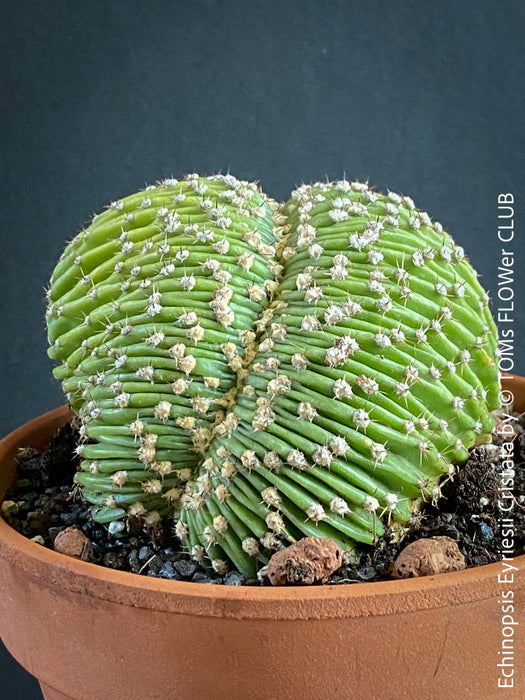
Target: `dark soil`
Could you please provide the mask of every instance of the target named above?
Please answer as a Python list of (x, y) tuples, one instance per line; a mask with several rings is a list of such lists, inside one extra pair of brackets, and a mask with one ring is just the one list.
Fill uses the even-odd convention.
[[(88, 505), (72, 481), (79, 464), (74, 451), (77, 444), (77, 434), (73, 425), (66, 425), (50, 442), (42, 454), (31, 448), (21, 450), (19, 458), (19, 479), (7, 494), (2, 509), (3, 516), (16, 531), (52, 549), (56, 535), (70, 525), (80, 528), (93, 544), (93, 562), (106, 567), (162, 578), (229, 585), (261, 584), (233, 570), (223, 577), (194, 563), (181, 548), (168, 523), (154, 526), (145, 532), (139, 518), (129, 518), (126, 535), (119, 539), (109, 535), (106, 527), (92, 521)], [(405, 545), (419, 538), (443, 535), (456, 540), (469, 568), (501, 560), (503, 547), (500, 522), (502, 515), (497, 499), (502, 486), (500, 448), (503, 439), (494, 434), (493, 446), (473, 448), (466, 464), (462, 466), (452, 480), (445, 479), (441, 486), (442, 498), (436, 503), (427, 502), (413, 520), (401, 543), (393, 543), (389, 529), (374, 547), (364, 548), (359, 565), (343, 566), (329, 578), (328, 582), (339, 584), (383, 580), (391, 577), (392, 563)], [(514, 532), (513, 555), (517, 556), (525, 550), (525, 497), (518, 494), (525, 494), (525, 443), (524, 414), (514, 421), (514, 505), (511, 514)]]

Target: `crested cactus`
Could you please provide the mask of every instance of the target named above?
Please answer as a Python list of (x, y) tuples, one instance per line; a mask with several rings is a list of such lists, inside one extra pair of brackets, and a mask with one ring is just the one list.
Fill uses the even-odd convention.
[(177, 535), (198, 560), (208, 557), (219, 572), (231, 563), (250, 574), (277, 549), (305, 535), (328, 536), (350, 552), (360, 543), (373, 543), (387, 523), (400, 532), (424, 498), (437, 498), (440, 477), (452, 474), (474, 444), (488, 439), (498, 398), (497, 335), (486, 296), (462, 249), (407, 196), (377, 194), (364, 183), (342, 181), (301, 187), (280, 207), (252, 185), (227, 175), (204, 178), (192, 174), (182, 181), (169, 180), (111, 205), (68, 245), (53, 275), (48, 297), (49, 356), (62, 362), (54, 369), (82, 423), (81, 471), (76, 475), (96, 519), (118, 532), (124, 519), (133, 514), (148, 523), (173, 513)]

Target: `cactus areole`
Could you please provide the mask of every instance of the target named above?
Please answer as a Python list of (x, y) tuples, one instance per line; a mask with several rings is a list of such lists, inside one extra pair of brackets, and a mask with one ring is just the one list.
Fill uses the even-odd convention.
[(497, 334), (486, 295), (463, 251), (441, 227), (404, 195), (376, 193), (365, 183), (344, 180), (299, 187), (285, 204), (278, 205), (252, 184), (227, 175), (204, 177), (192, 173), (181, 180), (169, 179), (112, 204), (68, 244), (53, 274), (48, 294), (49, 356), (59, 362), (54, 371), (81, 423), (81, 468), (76, 477), (97, 521), (109, 524), (110, 533), (122, 531), (127, 517), (136, 516), (147, 526), (169, 516), (181, 541), (197, 560), (207, 559), (219, 573), (231, 565), (251, 576), (274, 551), (307, 535), (330, 537), (349, 553), (358, 551), (359, 543), (373, 543), (389, 524), (399, 534), (424, 499), (438, 498), (441, 475), (452, 475), (475, 443), (486, 441), (494, 425), (490, 413), (498, 404)]

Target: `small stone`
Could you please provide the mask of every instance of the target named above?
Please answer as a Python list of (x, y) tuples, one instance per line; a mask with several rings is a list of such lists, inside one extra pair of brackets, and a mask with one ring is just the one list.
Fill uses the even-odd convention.
[(40, 535), (36, 535), (35, 537), (31, 538), (32, 541), (36, 543), (41, 545), (45, 545), (45, 543), (44, 538)]
[(208, 576), (202, 572), (197, 571), (193, 576), (191, 580), (195, 583), (213, 583), (213, 580)]
[(104, 554), (103, 559), (103, 565), (107, 567), (114, 568), (120, 568), (120, 563), (118, 553), (114, 551), (109, 551)]
[(11, 500), (7, 500), (2, 503), (1, 512), (4, 519), (8, 520), (12, 518), (18, 514), (19, 508), (19, 504), (16, 502)]
[(273, 554), (268, 564), (268, 571), (267, 575), (272, 585), (279, 585), (294, 584), (307, 585), (322, 581), (339, 568), (342, 563), (342, 551), (335, 541), (329, 538), (311, 537), (306, 537), (288, 547)]
[(170, 560), (174, 562), (177, 561), (186, 560), (188, 559), (188, 555), (186, 552), (182, 551), (175, 551), (175, 552), (171, 557), (170, 555)]
[(247, 578), (246, 581), (245, 585), (248, 586), (259, 586), (257, 587), (266, 586), (270, 586), (268, 579), (265, 579), (265, 580), (261, 582), (258, 578)]
[(53, 543), (58, 534), (64, 530), (66, 526), (53, 526), (48, 529), (48, 536)]
[(108, 526), (108, 531), (110, 535), (115, 536), (120, 534), (124, 531), (125, 527), (124, 523), (121, 521), (111, 521)]
[(151, 560), (149, 564), (149, 571), (158, 574), (164, 563), (162, 559), (159, 555), (155, 555)]
[(24, 494), (31, 485), (30, 480), (26, 478), (22, 478), (17, 481), (11, 488), (9, 492), (11, 496), (19, 495)]
[(377, 574), (376, 569), (372, 566), (367, 566), (361, 567), (357, 570), (357, 578), (363, 581), (369, 581), (375, 578)]
[(137, 573), (141, 567), (141, 563), (139, 557), (139, 553), (137, 549), (133, 549), (130, 553), (128, 557), (128, 561), (130, 568), (133, 573)]
[[(70, 501), (70, 495), (69, 491), (65, 491), (59, 490), (55, 487), (50, 489), (51, 493), (55, 502), (61, 504), (63, 509), (67, 507), (67, 505)], [(48, 490), (45, 491), (48, 493)]]
[(174, 548), (172, 547), (166, 547), (160, 552), (160, 556), (166, 561), (174, 562), (176, 553)]
[(38, 509), (48, 512), (52, 507), (53, 503), (53, 499), (49, 496), (45, 494), (41, 494), (35, 501), (35, 505)]
[(179, 573), (175, 570), (172, 561), (166, 561), (159, 570), (158, 575), (163, 578), (174, 580), (181, 580), (182, 578)]
[(33, 511), (27, 514), (27, 523), (32, 530), (40, 533), (42, 532), (46, 532), (53, 522), (49, 515), (45, 513), (38, 511)]
[(482, 554), (477, 554), (479, 555), (474, 556), (472, 560), (472, 564), (471, 565), (475, 567), (480, 566), (487, 564), (491, 562), (491, 558), (486, 555)]
[(231, 586), (240, 586), (245, 584), (245, 578), (240, 572), (236, 571), (229, 571), (224, 577), (224, 584)]
[(63, 523), (68, 526), (78, 522), (80, 518), (80, 514), (82, 509), (80, 506), (75, 506), (71, 511), (67, 512), (68, 511), (60, 513), (60, 518)]
[(394, 563), (394, 578), (406, 578), (440, 574), (464, 569), (466, 565), (464, 557), (461, 553), (456, 542), (448, 537), (438, 536), (417, 540), (406, 546), (398, 556)]
[(74, 527), (68, 527), (57, 534), (54, 540), (53, 546), (56, 551), (62, 554), (87, 561), (91, 561), (93, 557), (93, 547), (90, 541), (81, 530)]
[(185, 559), (174, 562), (174, 567), (177, 572), (184, 578), (191, 578), (195, 573), (197, 569), (196, 563)]
[(461, 534), (457, 527), (452, 523), (448, 523), (442, 527), (440, 531), (444, 534), (442, 535), (449, 537), (458, 542), (461, 538)]
[(480, 530), (482, 539), (486, 542), (493, 540), (494, 536), (494, 532), (492, 528), (484, 522), (481, 522), (479, 525)]
[(95, 524), (93, 528), (93, 533), (91, 539), (95, 540), (99, 542), (105, 539), (105, 532), (102, 526)]
[(18, 507), (18, 511), (14, 518), (18, 521), (25, 520), (30, 509), (29, 504), (25, 500), (21, 500), (17, 502)]
[(152, 549), (150, 547), (146, 546), (142, 546), (138, 552), (138, 556), (139, 560), (143, 563), (152, 557), (154, 553)]
[(33, 506), (35, 501), (37, 500), (38, 494), (36, 491), (29, 491), (24, 494), (24, 500), (27, 505), (28, 508)]

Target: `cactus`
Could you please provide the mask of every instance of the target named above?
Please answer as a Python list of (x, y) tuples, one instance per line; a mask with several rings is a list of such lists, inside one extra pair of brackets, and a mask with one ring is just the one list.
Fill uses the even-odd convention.
[(87, 442), (79, 447), (83, 460), (78, 479), (88, 500), (95, 505), (94, 517), (101, 522), (111, 522), (131, 513), (149, 516), (150, 520), (170, 512), (183, 484), (191, 478), (216, 424), (221, 423), (254, 351), (255, 335), (251, 329), (275, 289), (273, 204), (253, 186), (228, 176), (204, 179), (190, 174), (183, 183), (173, 179), (112, 204), (70, 243), (53, 273), (47, 314), (51, 357), (63, 361), (55, 371), (72, 406), (82, 420), (82, 433)]
[(493, 425), (490, 413), (498, 404), (497, 334), (486, 296), (461, 248), (407, 196), (377, 194), (364, 183), (342, 181), (301, 187), (279, 207), (253, 185), (225, 175), (206, 178), (192, 175), (180, 182), (170, 180), (113, 204), (68, 245), (52, 277), (47, 311), (51, 357), (62, 361), (55, 371), (83, 425), (82, 470), (76, 475), (96, 519), (118, 532), (122, 520), (133, 514), (148, 523), (173, 513), (176, 533), (197, 561), (207, 557), (218, 572), (232, 564), (250, 575), (277, 549), (305, 535), (328, 536), (354, 555), (360, 542), (372, 544), (388, 525), (399, 534), (424, 499), (438, 497), (441, 476), (452, 476), (472, 445), (487, 440)]

